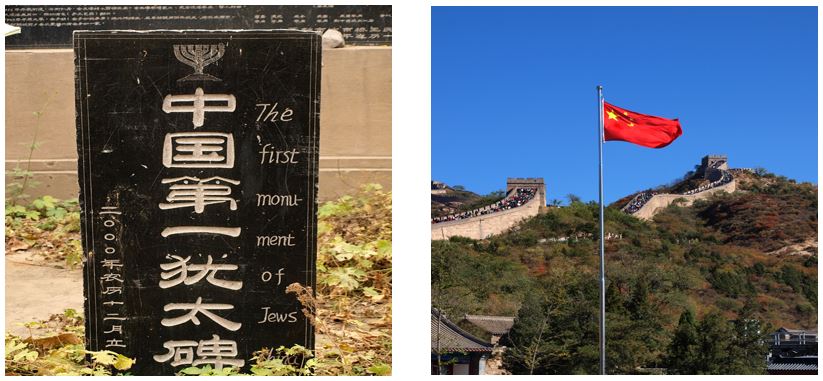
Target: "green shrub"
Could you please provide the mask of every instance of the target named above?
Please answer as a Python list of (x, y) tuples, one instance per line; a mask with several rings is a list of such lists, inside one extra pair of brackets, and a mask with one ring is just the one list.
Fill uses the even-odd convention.
[(727, 270), (717, 270), (712, 272), (708, 280), (712, 285), (716, 289), (731, 297), (735, 298), (741, 295), (754, 293), (754, 288), (748, 281), (745, 276), (733, 271)]

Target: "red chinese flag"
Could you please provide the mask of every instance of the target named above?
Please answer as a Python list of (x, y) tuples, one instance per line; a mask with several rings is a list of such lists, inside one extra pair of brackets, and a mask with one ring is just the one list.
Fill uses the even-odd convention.
[(667, 146), (683, 133), (678, 119), (667, 119), (634, 112), (604, 102), (604, 132), (606, 141), (616, 140), (628, 142), (651, 148), (661, 148)]

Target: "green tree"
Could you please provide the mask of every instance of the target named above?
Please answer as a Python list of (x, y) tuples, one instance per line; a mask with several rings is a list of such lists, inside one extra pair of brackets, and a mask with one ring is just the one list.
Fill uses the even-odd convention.
[(534, 374), (535, 370), (544, 368), (547, 360), (550, 356), (558, 354), (551, 352), (550, 338), (556, 335), (550, 331), (550, 318), (556, 307), (545, 296), (538, 292), (533, 292), (528, 296), (518, 315), (516, 322), (517, 328), (508, 335), (506, 363), (507, 369), (516, 374)]
[(551, 272), (541, 279), (540, 285), (526, 300), (520, 310), (514, 325), (502, 344), (509, 348), (503, 355), (504, 367), (514, 374), (596, 374), (598, 370), (598, 330), (597, 326), (598, 290), (594, 277), (591, 273), (569, 272)]
[(663, 354), (666, 337), (662, 324), (661, 307), (650, 299), (650, 289), (649, 280), (644, 277), (637, 280), (629, 298), (626, 302), (626, 309), (628, 313), (628, 318), (632, 323), (630, 328), (632, 335), (629, 339), (630, 343), (623, 342), (623, 345), (637, 348), (622, 366), (628, 371), (644, 366), (656, 365)]
[(765, 374), (766, 368), (766, 363), (765, 359), (768, 352), (768, 344), (764, 337), (773, 329), (753, 316), (756, 305), (753, 299), (749, 299), (744, 307), (739, 313), (737, 319), (732, 322), (731, 321), (733, 336), (728, 356), (729, 357), (728, 374)]
[(731, 344), (732, 333), (728, 323), (718, 312), (712, 312), (705, 316), (698, 327), (699, 347), (699, 352), (698, 361), (695, 368), (697, 374), (725, 374), (728, 369), (728, 355)]
[(669, 374), (695, 374), (699, 355), (699, 341), (697, 329), (692, 313), (687, 309), (680, 316), (678, 325), (675, 331), (666, 356), (666, 362)]
[(687, 310), (683, 312), (666, 356), (669, 374), (764, 374), (766, 365), (765, 358), (768, 351), (768, 347), (763, 335), (771, 329), (752, 315), (754, 303), (750, 300), (738, 314), (738, 318), (732, 321), (728, 321), (716, 312), (708, 314), (699, 324), (695, 323), (691, 313)]
[(667, 338), (661, 324), (662, 318), (659, 307), (649, 299), (650, 292), (647, 279), (639, 278), (627, 296), (623, 296), (617, 282), (610, 283), (606, 290), (607, 334), (607, 374), (630, 374), (637, 373), (643, 367), (657, 367), (662, 355), (662, 342)]
[(485, 253), (473, 252), (474, 242), (432, 241), (431, 289), (433, 306), (442, 310), (447, 316), (460, 318), (465, 314), (514, 315), (522, 300), (531, 288), (532, 280), (526, 276), (525, 266), (497, 256)]
[(431, 289), (433, 306), (441, 310), (448, 316), (461, 316), (475, 307), (478, 302), (474, 298), (469, 277), (462, 275), (466, 272), (467, 258), (458, 244), (446, 241), (432, 242)]

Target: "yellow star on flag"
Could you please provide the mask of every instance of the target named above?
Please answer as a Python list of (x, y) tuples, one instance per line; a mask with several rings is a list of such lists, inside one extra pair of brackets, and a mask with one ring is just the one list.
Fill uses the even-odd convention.
[(614, 113), (613, 110), (610, 110), (607, 112), (609, 119), (618, 120), (617, 116), (618, 115)]

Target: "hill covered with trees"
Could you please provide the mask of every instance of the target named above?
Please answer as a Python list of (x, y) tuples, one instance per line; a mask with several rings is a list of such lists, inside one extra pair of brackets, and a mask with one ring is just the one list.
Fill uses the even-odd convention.
[[(614, 237), (606, 240), (607, 308), (607, 364), (609, 373), (641, 373), (664, 369), (668, 373), (761, 373), (765, 371), (763, 335), (779, 327), (817, 329), (817, 187), (760, 171), (737, 178), (739, 192), (719, 194), (685, 208), (675, 203), (646, 222), (619, 211), (618, 203), (606, 208), (606, 233)], [(509, 315), (518, 317), (510, 334), (502, 343), (508, 347), (504, 358), (505, 368), (516, 374), (543, 374), (598, 373), (598, 205), (579, 201), (562, 208), (552, 208), (501, 235), (478, 241), (460, 238), (432, 242), (432, 302), (455, 321), (467, 314)]]

